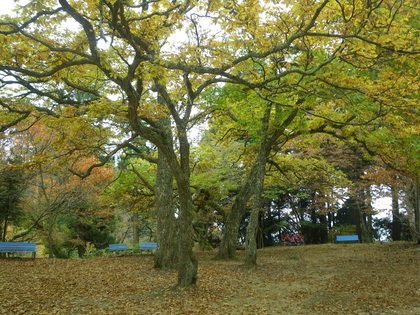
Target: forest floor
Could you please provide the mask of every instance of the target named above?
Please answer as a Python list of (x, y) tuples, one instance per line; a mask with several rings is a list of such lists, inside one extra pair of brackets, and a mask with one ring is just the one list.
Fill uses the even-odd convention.
[(70, 260), (40, 258), (34, 259), (0, 259), (0, 314), (195, 314), (409, 314), (420, 314), (420, 247), (407, 243), (387, 244), (333, 244), (292, 247), (286, 246), (274, 247), (258, 250), (258, 268), (246, 268), (240, 260), (244, 252), (240, 252), (238, 261), (218, 261), (212, 259), (215, 252), (197, 253), (199, 260), (199, 277), (197, 287), (193, 289), (174, 289), (177, 277), (175, 271), (161, 271), (153, 269), (153, 257), (149, 255), (115, 256)]

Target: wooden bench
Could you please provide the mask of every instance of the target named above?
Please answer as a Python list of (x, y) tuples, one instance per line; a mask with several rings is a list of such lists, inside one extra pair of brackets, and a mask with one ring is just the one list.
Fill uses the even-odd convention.
[(339, 242), (344, 242), (359, 241), (359, 239), (358, 235), (337, 235), (336, 237), (336, 241)]
[(32, 252), (32, 258), (35, 259), (36, 255), (36, 243), (20, 242), (0, 242), (0, 252), (5, 253), (27, 252)]
[(128, 245), (126, 244), (110, 244), (109, 246), (109, 250), (110, 252), (117, 251), (124, 251), (128, 250)]
[(153, 250), (157, 250), (157, 243), (151, 242), (140, 242), (139, 247), (140, 250), (148, 250), (152, 251)]

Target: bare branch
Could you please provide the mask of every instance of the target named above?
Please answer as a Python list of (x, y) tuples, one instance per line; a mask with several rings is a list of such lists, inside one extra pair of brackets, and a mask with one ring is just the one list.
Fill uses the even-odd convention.
[(74, 170), (69, 168), (68, 170), (73, 174), (77, 176), (82, 179), (83, 179), (89, 176), (95, 168), (101, 167), (105, 165), (111, 158), (113, 156), (120, 150), (125, 147), (133, 140), (139, 135), (135, 134), (131, 136), (131, 137), (120, 144), (116, 146), (116, 148), (108, 153), (104, 158), (102, 162), (94, 164), (89, 167), (86, 172), (82, 173), (80, 173)]
[(149, 183), (147, 179), (138, 172), (133, 165), (131, 165), (132, 169), (132, 170), (139, 178), (144, 184), (148, 189), (154, 193), (155, 193), (155, 187)]

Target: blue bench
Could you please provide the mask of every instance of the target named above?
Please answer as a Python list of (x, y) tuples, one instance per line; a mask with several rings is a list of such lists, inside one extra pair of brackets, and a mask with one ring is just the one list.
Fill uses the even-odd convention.
[(0, 252), (5, 253), (26, 252), (32, 252), (32, 258), (35, 259), (36, 253), (36, 243), (20, 242), (0, 242)]
[(110, 244), (109, 246), (109, 250), (110, 252), (115, 251), (123, 251), (128, 250), (128, 248), (127, 244)]
[(339, 242), (344, 242), (359, 241), (359, 239), (358, 235), (337, 235), (336, 237), (336, 241)]
[(140, 250), (157, 250), (157, 243), (151, 242), (140, 242), (139, 247)]

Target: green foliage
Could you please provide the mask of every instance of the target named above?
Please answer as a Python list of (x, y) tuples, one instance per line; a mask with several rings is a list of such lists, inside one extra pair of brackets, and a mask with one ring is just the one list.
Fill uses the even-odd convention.
[[(23, 210), (22, 212), (21, 202), (26, 184), (26, 180), (24, 176), (24, 172), (22, 169), (16, 168), (15, 162), (10, 160), (5, 163), (0, 165), (0, 224), (0, 229), (6, 228), (10, 224), (17, 224), (23, 216)], [(3, 235), (3, 231), (2, 229), (0, 235), (4, 241), (7, 235)]]
[(317, 244), (326, 243), (327, 241), (328, 240), (324, 237), (327, 235), (327, 228), (326, 224), (322, 223), (314, 223), (305, 221), (301, 221), (300, 223), (301, 225), (300, 229), (305, 239), (305, 244)]
[[(388, 218), (375, 218), (373, 224), (375, 235), (376, 240), (383, 240), (392, 241), (392, 226), (393, 222)], [(401, 241), (413, 241), (415, 240), (412, 234), (412, 230), (410, 226), (409, 217), (402, 215), (400, 216), (401, 230)]]

